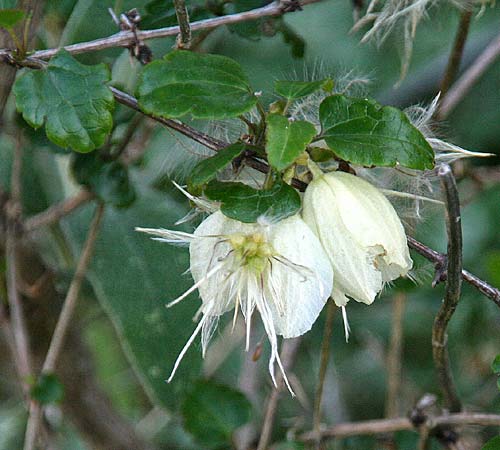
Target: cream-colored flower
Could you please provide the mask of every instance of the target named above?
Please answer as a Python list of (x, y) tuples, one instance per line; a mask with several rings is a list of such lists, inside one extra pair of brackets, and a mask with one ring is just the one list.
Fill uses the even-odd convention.
[(412, 266), (404, 228), (394, 208), (384, 195), (375, 187), (366, 181), (354, 175), (338, 171), (325, 174), (317, 174), (306, 190), (303, 205), (303, 218), (320, 240), (328, 256), (333, 268), (334, 278), (332, 297), (338, 306), (345, 306), (349, 298), (368, 304), (372, 303), (384, 284), (408, 273)]
[(206, 218), (192, 234), (160, 229), (136, 229), (152, 234), (169, 243), (188, 243), (190, 253), (190, 268), (195, 284), (187, 291), (168, 305), (173, 306), (198, 288), (202, 303), (199, 312), (202, 316), (194, 332), (177, 358), (168, 381), (172, 379), (180, 362), (197, 335), (201, 332), (202, 351), (204, 356), (209, 341), (222, 314), (234, 309), (234, 321), (241, 310), (247, 326), (246, 347), (248, 351), (252, 315), (255, 309), (259, 312), (271, 346), (269, 370), (275, 385), (274, 362), (278, 363), (288, 387), (292, 393), (279, 357), (277, 335), (289, 338), (299, 336), (310, 330), (329, 296), (332, 288), (333, 274), (329, 261), (318, 240), (301, 218), (297, 215), (275, 223), (243, 223), (226, 217), (220, 212), (215, 212)]

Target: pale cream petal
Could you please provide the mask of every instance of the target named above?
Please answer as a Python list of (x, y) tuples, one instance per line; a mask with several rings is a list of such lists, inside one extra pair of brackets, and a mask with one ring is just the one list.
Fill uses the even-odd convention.
[[(284, 220), (273, 226), (270, 232), (270, 241), (275, 251), (280, 257), (273, 260), (271, 269), (267, 272), (266, 297), (275, 301), (268, 301), (271, 308), (274, 323), (277, 333), (287, 338), (299, 336), (310, 330), (332, 291), (333, 272), (326, 255), (317, 238), (299, 216), (294, 216)], [(278, 307), (282, 303), (282, 308)]]

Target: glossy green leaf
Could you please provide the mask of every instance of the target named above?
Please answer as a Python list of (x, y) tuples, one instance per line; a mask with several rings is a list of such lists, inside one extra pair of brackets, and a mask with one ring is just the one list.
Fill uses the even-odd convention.
[(201, 161), (194, 167), (190, 177), (190, 183), (194, 186), (199, 186), (207, 183), (214, 178), (218, 172), (226, 167), (234, 159), (240, 155), (245, 149), (245, 145), (241, 143), (235, 143), (220, 150), (214, 155)]
[(496, 436), (488, 441), (482, 448), (481, 450), (500, 450), (500, 436)]
[(223, 446), (230, 446), (232, 442), (232, 436), (235, 430), (248, 422), (251, 417), (251, 404), (242, 393), (224, 385), (218, 384), (209, 380), (195, 382), (193, 389), (186, 396), (182, 405), (182, 410), (185, 428), (206, 448), (217, 448)]
[(127, 207), (135, 200), (136, 196), (135, 190), (130, 182), (127, 168), (117, 161), (106, 162), (100, 159), (98, 155), (93, 153), (88, 155), (79, 154), (75, 155), (72, 166), (73, 174), (77, 182), (83, 185), (88, 186), (91, 191), (104, 201), (116, 207)]
[(190, 114), (193, 118), (212, 119), (220, 119), (235, 117), (248, 111), (256, 104), (256, 98), (250, 88), (248, 80), (241, 67), (235, 60), (219, 55), (207, 55), (186, 51), (172, 51), (162, 60), (153, 62), (145, 67), (142, 73), (138, 89), (139, 104), (145, 112), (164, 117), (180, 117)]
[(0, 9), (0, 28), (11, 29), (19, 22), (25, 17), (25, 11), (18, 9)]
[(272, 114), (267, 116), (266, 143), (266, 150), (268, 157), (269, 164), (279, 171), (283, 170), (292, 164), (299, 155), (304, 151), (306, 147), (317, 133), (315, 127), (312, 123), (305, 121), (293, 121), (279, 114)]
[(277, 94), (290, 100), (292, 100), (307, 96), (321, 89), (326, 82), (332, 80), (326, 79), (322, 80), (314, 81), (309, 82), (307, 81), (275, 81), (274, 88)]
[(82, 65), (64, 50), (60, 50), (44, 70), (28, 70), (16, 80), (14, 87), (17, 108), (22, 113), (25, 120), (34, 128), (40, 128), (45, 122), (47, 138), (62, 147), (70, 147), (79, 152), (89, 152), (103, 144), (112, 127), (112, 112), (114, 105), (113, 95), (106, 84), (110, 76), (109, 71), (103, 64), (95, 66)]
[(225, 182), (211, 181), (205, 190), (205, 194), (209, 199), (221, 202), (221, 210), (226, 216), (243, 222), (250, 223), (256, 222), (259, 217), (263, 215), (270, 218), (282, 219), (297, 213), (301, 206), (300, 197), (296, 190), (290, 186), (280, 181), (276, 182), (271, 189), (263, 190), (259, 190), (238, 182)]
[(491, 366), (494, 373), (496, 374), (500, 374), (500, 354), (496, 356)]
[(414, 169), (431, 169), (434, 165), (434, 152), (423, 136), (410, 122), (406, 115), (396, 108), (387, 106), (383, 107), (374, 101), (365, 99), (349, 98), (342, 95), (334, 95), (325, 99), (320, 106), (320, 119), (324, 138), (328, 146), (341, 158), (352, 163), (365, 166), (393, 166), (397, 164)]
[(35, 385), (31, 389), (30, 394), (32, 398), (36, 400), (43, 405), (60, 402), (63, 398), (64, 394), (64, 388), (59, 380), (56, 375), (52, 374), (42, 374), (38, 379)]

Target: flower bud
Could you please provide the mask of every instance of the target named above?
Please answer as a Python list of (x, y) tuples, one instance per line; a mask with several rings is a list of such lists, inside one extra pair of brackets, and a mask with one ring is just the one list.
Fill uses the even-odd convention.
[(351, 174), (337, 171), (316, 176), (306, 189), (303, 205), (303, 218), (320, 240), (329, 258), (333, 268), (334, 278), (332, 297), (338, 306), (344, 306), (350, 298), (370, 305), (385, 283), (406, 275), (412, 266), (404, 228), (393, 206), (379, 190), (368, 182)]

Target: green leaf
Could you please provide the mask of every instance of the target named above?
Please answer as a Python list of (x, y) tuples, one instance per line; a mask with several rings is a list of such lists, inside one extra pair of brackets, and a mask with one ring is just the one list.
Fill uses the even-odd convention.
[[(110, 318), (117, 332), (124, 351), (153, 404), (175, 411), (179, 409), (179, 400), (184, 392), (200, 374), (201, 356), (198, 346), (194, 344), (184, 357), (175, 377), (170, 384), (165, 383), (177, 357), (194, 330), (195, 326), (192, 319), (199, 306), (198, 295), (194, 294), (180, 304), (170, 309), (165, 309), (165, 304), (179, 296), (193, 284), (192, 280), (182, 275), (189, 266), (189, 255), (187, 250), (153, 241), (150, 237), (134, 232), (134, 227), (143, 226), (158, 228), (170, 226), (188, 212), (187, 203), (172, 186), (168, 195), (158, 193), (148, 187), (143, 172), (133, 174), (134, 184), (139, 191), (137, 199), (129, 209), (106, 208), (96, 248), (87, 276), (100, 303)], [(84, 207), (62, 223), (66, 239), (75, 255), (80, 254), (88, 229), (94, 207)], [(182, 231), (193, 231), (186, 227)]]
[(127, 207), (135, 200), (136, 194), (134, 189), (129, 180), (128, 172), (127, 168), (117, 161), (105, 162), (97, 154), (93, 153), (88, 155), (80, 154), (75, 155), (72, 166), (73, 175), (78, 183), (89, 187), (91, 191), (104, 201), (116, 207)]
[(330, 79), (325, 79), (321, 80), (308, 82), (306, 81), (276, 81), (274, 85), (275, 91), (281, 96), (291, 100), (297, 99), (302, 97), (307, 96), (321, 89), (326, 82), (331, 81)]
[(25, 17), (25, 11), (18, 9), (0, 9), (0, 28), (11, 29), (19, 22)]
[(79, 152), (89, 152), (103, 144), (112, 127), (112, 112), (114, 105), (113, 95), (106, 84), (110, 76), (109, 70), (102, 64), (95, 66), (82, 65), (64, 50), (60, 50), (45, 70), (29, 70), (19, 77), (14, 86), (17, 109), (22, 113), (25, 120), (34, 128), (40, 128), (45, 122), (47, 138), (62, 147), (69, 147)]
[(269, 164), (279, 171), (283, 170), (292, 164), (299, 155), (304, 151), (306, 147), (317, 133), (315, 127), (312, 123), (305, 121), (292, 121), (282, 115), (276, 114), (270, 114), (267, 118), (266, 141), (266, 150), (268, 157)]
[(36, 383), (31, 389), (30, 394), (33, 399), (37, 400), (40, 404), (45, 405), (53, 403), (59, 403), (63, 399), (64, 393), (64, 387), (58, 379), (55, 374), (42, 374), (39, 378)]
[(223, 119), (240, 115), (250, 110), (256, 104), (256, 98), (251, 91), (247, 78), (243, 72), (241, 67), (235, 60), (219, 55), (204, 55), (187, 51), (172, 51), (162, 60), (153, 62), (145, 67), (142, 73), (138, 89), (139, 104), (145, 112), (164, 117), (180, 117), (190, 114), (193, 118), (210, 119)]
[(383, 107), (372, 100), (351, 98), (340, 95), (334, 95), (326, 98), (321, 104), (319, 112), (323, 135), (327, 144), (340, 158), (355, 164), (367, 166), (394, 166), (398, 163), (403, 166), (419, 170), (430, 169), (434, 166), (434, 152), (423, 136), (410, 122), (404, 113), (396, 108), (387, 106)]
[(500, 450), (500, 436), (496, 436), (490, 440), (483, 446), (481, 450)]
[[(272, 27), (272, 19), (268, 17), (264, 18), (260, 18), (255, 20), (251, 20), (233, 24), (228, 26), (231, 31), (235, 32), (242, 37), (254, 41), (259, 40), (263, 34), (263, 27), (265, 23)], [(229, 4), (233, 7), (229, 11), (230, 14), (238, 13), (262, 7), (271, 2), (268, 0), (234, 0)]]
[(215, 448), (232, 444), (231, 438), (235, 430), (248, 422), (251, 417), (251, 404), (242, 393), (224, 385), (208, 380), (195, 383), (194, 388), (186, 396), (182, 405), (182, 411), (185, 427), (205, 448)]
[(241, 154), (245, 149), (245, 144), (239, 143), (234, 143), (220, 150), (213, 156), (200, 161), (194, 168), (190, 177), (190, 183), (194, 186), (199, 186), (207, 183), (215, 177), (218, 172), (226, 167), (230, 162)]
[(11, 9), (16, 8), (17, 4), (17, 0), (0, 0), (0, 9)]
[[(177, 25), (177, 18), (174, 5), (172, 0), (153, 0), (145, 4), (144, 8), (146, 12), (140, 22), (141, 29), (152, 29)], [(193, 0), (186, 4), (190, 22), (197, 21), (209, 17), (209, 14), (205, 7), (204, 2)]]
[(288, 441), (284, 442), (278, 443), (273, 446), (273, 450), (304, 450), (306, 449), (305, 444), (299, 442)]
[(304, 56), (306, 43), (304, 39), (291, 27), (281, 18), (276, 19), (276, 30), (281, 32), (283, 39), (285, 43), (290, 45), (291, 49), (292, 56), (295, 58), (303, 58)]
[(311, 158), (314, 162), (325, 162), (330, 160), (334, 158), (335, 154), (329, 149), (324, 148), (320, 147), (309, 147), (309, 154)]
[(492, 367), (492, 371), (496, 374), (500, 374), (500, 354), (496, 356), (491, 366)]
[(225, 182), (211, 181), (207, 186), (204, 192), (209, 199), (221, 202), (221, 212), (228, 217), (238, 220), (242, 222), (251, 223), (256, 222), (259, 217), (264, 215), (270, 218), (283, 219), (297, 213), (301, 206), (300, 197), (296, 190), (281, 181), (277, 181), (271, 189), (263, 190), (258, 190), (239, 182)]

